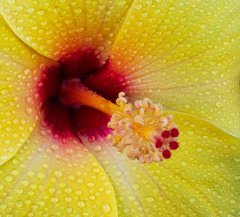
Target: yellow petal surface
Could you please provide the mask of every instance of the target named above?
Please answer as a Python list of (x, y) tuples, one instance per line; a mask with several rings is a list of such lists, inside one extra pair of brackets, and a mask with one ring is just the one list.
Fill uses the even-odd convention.
[(136, 0), (130, 9), (128, 15), (113, 47), (112, 55), (114, 56), (116, 64), (121, 70), (125, 69), (130, 72), (127, 76), (127, 79), (131, 85), (129, 93), (138, 98), (143, 98), (146, 94), (153, 99), (160, 101), (165, 107), (199, 116), (217, 125), (230, 133), (240, 136), (240, 98), (239, 75), (239, 55), (240, 51), (239, 28), (239, 24), (240, 2), (233, 0), (227, 1), (223, 0), (205, 1), (186, 0), (176, 1), (150, 1)]
[(113, 217), (117, 216), (117, 208), (115, 196), (112, 186), (105, 172), (92, 155), (79, 143), (73, 142), (64, 148), (59, 146), (58, 142), (41, 135), (40, 129), (36, 129), (31, 135), (29, 139), (12, 159), (0, 167), (0, 217), (11, 216), (16, 216), (20, 217), (27, 216), (92, 216), (106, 216)]
[(152, 217), (161, 216), (168, 217), (177, 216), (212, 216), (216, 217), (239, 216), (239, 192), (240, 188), (239, 183), (240, 176), (239, 172), (240, 152), (240, 139), (233, 137), (205, 121), (191, 116), (178, 113), (174, 113), (175, 121), (178, 125), (180, 130), (180, 148), (174, 151), (171, 158), (159, 164), (155, 163), (148, 165), (142, 165), (137, 161), (131, 160), (122, 154), (119, 154), (111, 145), (99, 146), (89, 143), (88, 147), (105, 168), (114, 187), (119, 211), (119, 216), (125, 217), (140, 216)]
[(14, 154), (27, 139), (35, 124), (36, 115), (37, 115), (34, 103), (33, 83), (36, 82), (36, 77), (38, 73), (37, 67), (38, 69), (41, 63), (45, 62), (50, 64), (50, 61), (38, 55), (34, 51), (23, 44), (13, 33), (1, 17), (0, 18), (0, 36), (1, 40), (0, 45), (0, 165), (5, 162), (14, 155)]
[[(68, 49), (72, 49), (82, 45), (91, 46), (99, 50), (103, 56), (107, 54), (112, 43), (133, 0), (122, 0), (118, 1), (110, 0), (74, 0), (70, 1), (64, 0), (48, 0), (44, 1), (40, 0), (13, 0), (9, 1), (1, 1), (0, 6), (0, 11), (16, 34), (24, 41), (40, 53), (49, 57), (53, 57), (57, 58), (63, 51), (68, 53)], [(108, 58), (104, 56), (103, 59)]]

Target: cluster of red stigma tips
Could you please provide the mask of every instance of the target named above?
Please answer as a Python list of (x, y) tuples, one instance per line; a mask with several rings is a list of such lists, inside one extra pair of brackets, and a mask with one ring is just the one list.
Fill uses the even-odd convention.
[(179, 132), (177, 128), (173, 128), (170, 130), (166, 130), (162, 132), (160, 136), (156, 137), (155, 146), (162, 154), (162, 155), (165, 159), (169, 159), (171, 156), (171, 150), (175, 150), (178, 149), (179, 145), (179, 144), (176, 140), (179, 134)]

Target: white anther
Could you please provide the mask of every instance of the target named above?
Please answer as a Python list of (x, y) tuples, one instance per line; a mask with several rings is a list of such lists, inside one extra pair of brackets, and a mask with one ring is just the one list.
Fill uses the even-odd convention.
[(125, 145), (129, 145), (133, 142), (132, 139), (128, 138), (129, 139), (124, 139), (124, 141)]
[(153, 156), (152, 158), (151, 154), (148, 154), (146, 158), (145, 159), (146, 163), (152, 163), (153, 161)]
[(154, 152), (153, 155), (153, 157), (154, 161), (159, 162), (161, 161), (161, 157), (160, 159), (158, 152)]
[(127, 103), (127, 99), (124, 97), (123, 97), (118, 98), (122, 101), (120, 102)]
[(144, 98), (143, 101), (143, 107), (148, 107), (148, 104), (150, 100), (148, 99), (150, 98)]
[(158, 105), (156, 104), (154, 104), (154, 114), (158, 114), (160, 111), (160, 109)]
[(143, 105), (142, 100), (139, 100), (134, 103), (134, 104), (136, 108), (138, 108), (142, 107), (142, 103)]
[(144, 164), (145, 163), (145, 159), (143, 155), (142, 154), (139, 158), (140, 163)]
[(134, 117), (134, 121), (142, 125), (144, 124), (144, 120), (142, 116), (138, 115), (137, 115)]
[(130, 104), (126, 104), (124, 107), (124, 113), (128, 113), (132, 111), (132, 105)]
[(118, 97), (121, 98), (119, 97), (124, 97), (125, 95), (125, 93), (123, 92), (119, 92)]
[(144, 114), (144, 108), (140, 108), (139, 111), (139, 115), (143, 116)]
[(108, 140), (106, 141), (111, 141), (113, 138), (114, 137), (110, 134), (108, 134), (106, 138)]
[(171, 122), (173, 121), (173, 115), (171, 114), (170, 113), (167, 117), (168, 121)]
[(139, 150), (131, 147), (129, 147), (129, 149), (127, 151), (127, 156), (132, 159), (135, 159), (139, 154)]
[(161, 118), (160, 122), (162, 125), (163, 126), (167, 126), (168, 122), (168, 119), (166, 117), (162, 117), (164, 118)]
[(126, 123), (125, 128), (126, 129), (130, 129), (131, 128), (132, 130), (132, 123)]
[(125, 96), (125, 93), (124, 92), (120, 92), (118, 95), (118, 100), (119, 98), (121, 102), (126, 103), (127, 103), (127, 99), (123, 96)]

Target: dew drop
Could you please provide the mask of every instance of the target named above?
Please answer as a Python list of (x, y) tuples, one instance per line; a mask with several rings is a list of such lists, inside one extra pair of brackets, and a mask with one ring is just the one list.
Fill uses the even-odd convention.
[(102, 211), (105, 213), (109, 213), (111, 210), (111, 208), (109, 204), (108, 203), (104, 203), (103, 205), (102, 203)]
[(151, 197), (147, 197), (146, 200), (149, 202), (153, 202), (155, 200)]
[(78, 201), (77, 205), (81, 208), (84, 208), (85, 207), (85, 203), (82, 201)]
[(219, 102), (217, 102), (216, 105), (216, 107), (220, 108), (221, 107), (221, 103)]
[(54, 175), (59, 178), (60, 177), (62, 176), (62, 172), (58, 170), (54, 172)]
[(9, 4), (13, 5), (14, 3), (15, 5), (15, 0), (8, 0)]

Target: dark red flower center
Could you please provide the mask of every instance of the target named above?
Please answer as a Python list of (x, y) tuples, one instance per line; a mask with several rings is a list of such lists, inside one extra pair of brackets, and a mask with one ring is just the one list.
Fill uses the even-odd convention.
[(75, 78), (80, 79), (82, 84), (108, 100), (115, 102), (119, 92), (126, 91), (126, 80), (122, 73), (114, 69), (109, 58), (104, 65), (103, 63), (102, 65), (94, 49), (86, 48), (82, 48), (60, 58), (56, 66), (50, 66), (45, 68), (42, 72), (41, 78), (38, 84), (38, 91), (41, 103), (42, 121), (43, 126), (51, 132), (51, 135), (56, 138), (65, 139), (72, 137), (77, 137), (86, 136), (91, 139), (93, 139), (106, 136), (109, 132), (107, 125), (110, 119), (110, 116), (92, 108), (85, 106), (77, 105), (79, 106), (67, 106), (63, 104), (59, 98), (59, 92), (64, 81)]

